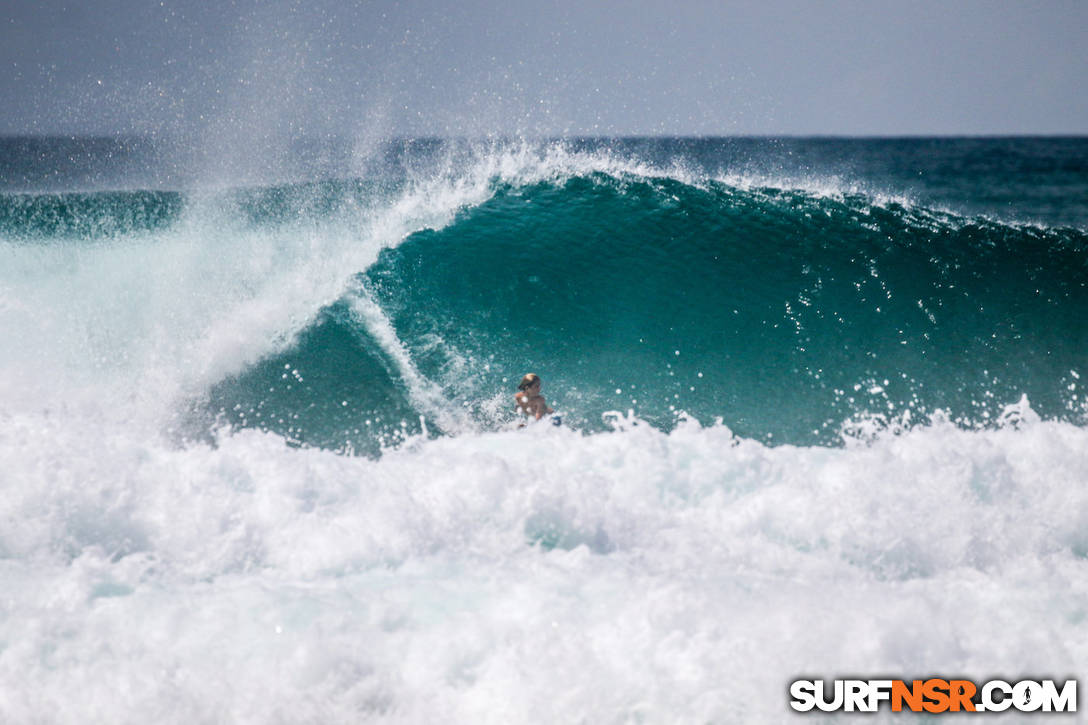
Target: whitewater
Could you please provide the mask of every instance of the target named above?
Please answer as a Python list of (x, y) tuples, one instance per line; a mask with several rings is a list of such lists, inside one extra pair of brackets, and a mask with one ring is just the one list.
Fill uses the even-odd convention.
[[(787, 686), (798, 677), (1075, 678), (1088, 666), (1088, 436), (1083, 395), (1088, 229), (1088, 149), (1074, 141), (952, 142), (936, 151), (920, 142), (660, 141), (394, 145), (388, 156), (296, 178), (203, 187), (188, 180), (116, 177), (103, 155), (90, 179), (7, 172), (0, 198), (0, 722), (776, 722), (793, 720)], [(513, 428), (513, 386), (532, 369), (565, 422)], [(917, 158), (937, 158), (924, 183), (914, 180)]]

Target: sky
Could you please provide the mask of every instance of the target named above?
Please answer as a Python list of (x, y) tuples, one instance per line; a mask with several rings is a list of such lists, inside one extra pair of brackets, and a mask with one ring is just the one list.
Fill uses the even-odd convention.
[(917, 0), (709, 2), (694, 0), (664, 2), (536, 0), (421, 2), (102, 0), (80, 2), (0, 0), (0, 134), (208, 134), (244, 137), (566, 135), (931, 135), (1088, 134), (1088, 3), (1081, 0)]

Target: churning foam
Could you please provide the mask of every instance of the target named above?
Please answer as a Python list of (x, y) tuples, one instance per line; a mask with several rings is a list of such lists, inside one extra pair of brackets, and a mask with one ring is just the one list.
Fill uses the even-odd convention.
[(0, 570), (6, 585), (0, 599), (0, 716), (4, 721), (121, 722), (425, 721), (492, 722), (787, 720), (786, 683), (801, 674), (952, 672), (990, 674), (1077, 672), (1088, 660), (1084, 602), (1088, 596), (1088, 430), (1067, 424), (1026, 419), (1005, 428), (971, 432), (942, 423), (848, 448), (769, 447), (735, 437), (726, 427), (687, 423), (668, 435), (642, 424), (588, 436), (550, 426), (405, 443), (376, 461), (287, 446), (281, 437), (249, 430), (221, 436), (215, 446), (172, 447), (122, 427), (89, 432), (68, 420), (6, 416), (1, 427)]

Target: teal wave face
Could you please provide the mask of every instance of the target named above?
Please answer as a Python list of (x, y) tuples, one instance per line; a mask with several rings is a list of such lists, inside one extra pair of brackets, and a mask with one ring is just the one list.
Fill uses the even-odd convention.
[[(472, 361), (476, 392), (501, 388), (529, 368), (543, 374), (556, 400), (583, 424), (591, 424), (604, 409), (629, 409), (664, 426), (678, 409), (705, 420), (721, 416), (741, 434), (800, 443), (836, 437), (843, 420), (860, 413), (927, 413), (940, 408), (976, 421), (1024, 394), (1053, 416), (1065, 411), (1064, 383), (1088, 350), (1081, 320), (1088, 301), (1084, 234), (1074, 230), (1043, 230), (970, 220), (894, 204), (879, 205), (863, 195), (834, 199), (772, 189), (743, 190), (717, 183), (699, 189), (673, 180), (635, 181), (596, 176), (561, 184), (507, 189), (445, 231), (421, 233), (387, 254), (368, 274), (405, 340), (441, 337), (445, 349)], [(441, 379), (447, 360), (439, 355), (426, 371)]]
[(317, 321), (305, 330), (289, 351), (267, 357), (238, 375), (221, 380), (210, 389), (200, 407), (198, 421), (206, 428), (212, 421), (206, 416), (213, 412), (219, 425), (275, 431), (293, 444), (315, 446), (354, 453), (377, 455), (382, 448), (394, 446), (419, 429), (419, 413), (414, 409), (402, 381), (379, 346), (343, 302), (324, 310)]
[[(1080, 416), (1078, 377), (1088, 350), (1083, 320), (1088, 307), (1088, 236), (1076, 229), (1009, 225), (854, 195), (821, 196), (799, 191), (591, 173), (564, 181), (500, 186), (486, 203), (462, 211), (448, 227), (414, 233), (357, 276), (358, 287), (321, 316), (292, 349), (217, 387), (213, 399), (235, 424), (250, 424), (263, 408), (265, 424), (305, 443), (372, 448), (380, 416), (384, 440), (419, 431), (418, 417), (434, 419), (435, 408), (419, 405), (402, 365), (361, 318), (347, 314), (353, 295), (367, 295), (382, 309), (418, 377), (436, 385), (447, 408), (467, 412), (474, 425), (487, 430), (510, 420), (515, 382), (530, 369), (543, 377), (545, 395), (575, 428), (601, 430), (603, 412), (630, 410), (655, 426), (670, 429), (682, 412), (706, 422), (720, 418), (740, 435), (774, 442), (834, 444), (859, 416), (922, 420), (939, 409), (972, 425), (997, 419), (1004, 407), (1027, 394), (1037, 412), (1060, 419)], [(305, 392), (284, 390), (296, 368), (306, 379)], [(359, 419), (372, 421), (370, 429), (358, 434)]]

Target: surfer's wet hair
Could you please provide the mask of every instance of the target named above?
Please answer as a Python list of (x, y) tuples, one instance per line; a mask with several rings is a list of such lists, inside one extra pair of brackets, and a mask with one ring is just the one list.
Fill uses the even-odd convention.
[(525, 391), (534, 384), (540, 381), (539, 376), (533, 373), (529, 373), (524, 376), (519, 384), (518, 389), (521, 391)]

